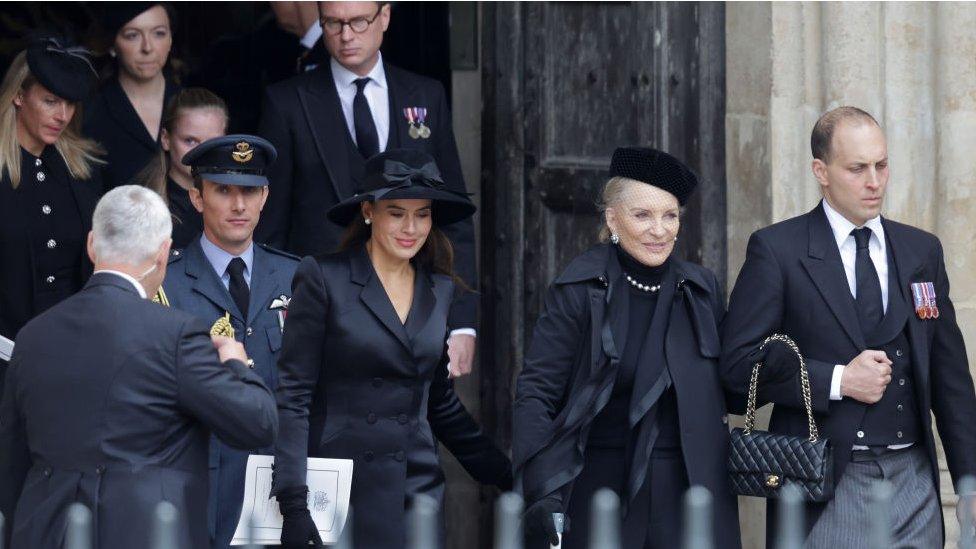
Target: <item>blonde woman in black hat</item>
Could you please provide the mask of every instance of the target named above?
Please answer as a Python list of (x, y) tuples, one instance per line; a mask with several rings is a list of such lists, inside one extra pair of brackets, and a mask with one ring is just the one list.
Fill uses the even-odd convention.
[(169, 69), (171, 63), (170, 54), (173, 44), (173, 11), (167, 3), (153, 2), (107, 2), (102, 5), (103, 13), (101, 19), (105, 39), (112, 62), (108, 66), (110, 73), (92, 98), (87, 102), (84, 123), (85, 135), (99, 142), (106, 150), (105, 184), (107, 189), (133, 182), (134, 177), (159, 153), (164, 106), (179, 89)]
[(740, 547), (736, 499), (728, 487), (726, 465), (729, 447), (726, 400), (716, 371), (719, 352), (718, 324), (724, 312), (724, 297), (713, 273), (702, 267), (671, 256), (680, 230), (680, 211), (697, 185), (697, 177), (676, 158), (652, 148), (621, 148), (612, 155), (611, 176), (601, 193), (605, 224), (601, 243), (575, 258), (551, 286), (517, 382), (513, 419), (513, 463), (527, 504), (524, 522), (528, 549), (546, 548), (559, 542), (553, 514), (562, 513), (568, 518), (563, 549), (588, 547), (590, 501), (599, 488), (610, 487), (621, 497), (624, 549), (672, 548), (681, 546), (682, 495), (690, 485), (703, 485), (713, 492), (715, 547), (733, 549)]
[(352, 458), (354, 465), (351, 504), (355, 511), (351, 525), (355, 545), (375, 549), (400, 549), (406, 545), (405, 512), (414, 496), (425, 494), (442, 503), (444, 481), (438, 458), (436, 439), (442, 441), (476, 480), (505, 488), (511, 483), (510, 462), (480, 430), (455, 395), (446, 368), (447, 317), (459, 280), (454, 274), (451, 244), (440, 227), (470, 217), (476, 209), (466, 195), (447, 189), (432, 158), (421, 151), (392, 149), (367, 160), (364, 184), (357, 194), (329, 210), (329, 220), (348, 227), (340, 253), (304, 258), (296, 273), (278, 369), (279, 438), (276, 445), (273, 489), (284, 517), (283, 547), (306, 547), (308, 541), (320, 542), (307, 507), (306, 457)]
[(92, 266), (85, 252), (85, 242), (95, 205), (101, 193), (99, 149), (95, 143), (80, 136), (78, 114), (79, 104), (95, 84), (96, 76), (86, 51), (58, 36), (40, 36), (32, 39), (26, 49), (14, 58), (0, 86), (0, 243), (0, 335), (12, 339), (28, 320), (79, 290), (90, 275)]

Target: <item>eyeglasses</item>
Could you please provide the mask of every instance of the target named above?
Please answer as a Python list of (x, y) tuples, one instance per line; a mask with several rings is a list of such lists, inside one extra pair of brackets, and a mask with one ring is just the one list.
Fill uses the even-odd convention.
[(376, 19), (379, 15), (383, 7), (382, 2), (373, 17), (366, 17), (362, 16), (347, 20), (336, 19), (332, 18), (322, 18), (320, 22), (323, 30), (332, 35), (340, 35), (347, 24), (354, 33), (364, 33), (368, 28)]

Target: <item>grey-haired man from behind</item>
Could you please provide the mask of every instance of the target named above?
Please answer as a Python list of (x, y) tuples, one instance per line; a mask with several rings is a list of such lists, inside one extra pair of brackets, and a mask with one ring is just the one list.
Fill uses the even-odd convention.
[(156, 304), (145, 298), (154, 294), (164, 278), (170, 245), (171, 222), (168, 210), (160, 197), (142, 186), (121, 186), (106, 194), (97, 204), (87, 248), (96, 270), (84, 289), (28, 323), (19, 333), (0, 404), (0, 509), (12, 524), (7, 534), (11, 548), (38, 549), (62, 547), (66, 507), (77, 501), (92, 509), (96, 548), (148, 547), (153, 511), (160, 501), (169, 501), (179, 510), (179, 548), (207, 548), (208, 443), (210, 431), (232, 446), (251, 448), (272, 445), (278, 426), (274, 397), (259, 377), (247, 367), (243, 346), (230, 338), (209, 335), (209, 326), (191, 315)]

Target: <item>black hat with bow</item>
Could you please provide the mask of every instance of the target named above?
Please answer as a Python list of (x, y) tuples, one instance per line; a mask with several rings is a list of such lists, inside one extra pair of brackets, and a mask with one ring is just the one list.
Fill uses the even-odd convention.
[(91, 62), (88, 50), (73, 43), (64, 37), (55, 35), (39, 35), (31, 39), (26, 50), (26, 58), (29, 69), (38, 82), (54, 94), (68, 101), (76, 102), (84, 100), (94, 88), (97, 82), (97, 74)]
[(428, 199), (432, 201), (432, 216), (434, 224), (439, 226), (453, 223), (471, 216), (477, 210), (466, 193), (449, 189), (444, 182), (433, 158), (426, 153), (413, 149), (394, 149), (375, 155), (367, 160), (363, 182), (356, 194), (331, 208), (326, 216), (334, 223), (345, 226), (353, 220), (360, 211), (360, 204), (365, 201), (404, 199)]

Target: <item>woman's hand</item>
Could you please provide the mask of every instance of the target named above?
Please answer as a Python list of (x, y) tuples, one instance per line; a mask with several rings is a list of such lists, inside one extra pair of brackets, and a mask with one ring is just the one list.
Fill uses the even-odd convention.
[(283, 549), (306, 549), (311, 541), (314, 547), (323, 547), (323, 542), (307, 507), (307, 498), (308, 490), (306, 485), (281, 490), (276, 496), (283, 519), (282, 530), (280, 541)]

